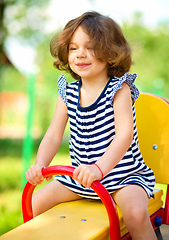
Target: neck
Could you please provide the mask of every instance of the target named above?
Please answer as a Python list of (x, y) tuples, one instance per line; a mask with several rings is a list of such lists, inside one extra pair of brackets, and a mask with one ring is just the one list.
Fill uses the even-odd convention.
[(82, 82), (81, 88), (89, 92), (93, 91), (92, 92), (94, 91), (92, 90), (97, 90), (99, 91), (103, 89), (104, 89), (104, 88), (106, 85), (109, 79), (107, 76), (105, 77), (100, 77), (92, 79), (91, 77), (91, 79), (89, 78), (86, 79), (84, 78), (81, 80)]
[(82, 83), (80, 93), (79, 103), (82, 107), (86, 107), (89, 106), (95, 102), (97, 98), (98, 98), (105, 87), (108, 81), (108, 78), (104, 79), (96, 79), (94, 82), (93, 80), (91, 81), (84, 79), (82, 79)]

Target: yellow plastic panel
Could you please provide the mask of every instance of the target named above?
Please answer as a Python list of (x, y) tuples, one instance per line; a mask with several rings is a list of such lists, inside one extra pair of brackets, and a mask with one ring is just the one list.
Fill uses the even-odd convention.
[[(169, 105), (166, 101), (161, 98), (157, 96), (152, 94), (142, 93), (136, 101), (136, 114), (138, 134), (139, 140), (139, 144), (141, 152), (146, 163), (149, 167), (153, 169), (156, 178), (156, 182), (159, 183), (169, 184)], [(158, 149), (153, 150), (153, 146)]]
[[(63, 203), (46, 212), (39, 216), (24, 224), (1, 236), (0, 235), (0, 240), (38, 240), (36, 239), (44, 240), (48, 239), (53, 240), (78, 240), (110, 240), (109, 231), (109, 222), (106, 210), (103, 204), (99, 201), (80, 200), (71, 202)], [(155, 191), (155, 199), (150, 199), (149, 204), (148, 210), (150, 215), (151, 215), (162, 207), (163, 204), (161, 200), (162, 190)], [(124, 236), (128, 231), (124, 223), (123, 219), (122, 214), (118, 206), (116, 206), (118, 212), (120, 223), (121, 232), (121, 236)], [(63, 216), (66, 218), (61, 218)]]
[[(61, 204), (46, 212), (13, 230), (7, 233), (0, 237), (0, 240), (44, 240), (48, 239), (53, 240), (85, 240), (89, 239), (98, 240), (108, 239), (109, 233), (109, 222), (106, 209), (102, 203), (98, 201), (79, 200)], [(59, 218), (63, 216), (66, 218)], [(84, 219), (87, 221), (80, 221)]]

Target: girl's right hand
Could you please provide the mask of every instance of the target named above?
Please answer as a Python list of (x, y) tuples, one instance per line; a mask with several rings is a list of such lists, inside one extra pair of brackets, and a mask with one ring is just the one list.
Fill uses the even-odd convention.
[(38, 164), (36, 164), (32, 166), (27, 170), (27, 172), (25, 173), (27, 181), (31, 184), (34, 185), (41, 184), (43, 182), (44, 178), (42, 174), (42, 168), (43, 168), (45, 167)]

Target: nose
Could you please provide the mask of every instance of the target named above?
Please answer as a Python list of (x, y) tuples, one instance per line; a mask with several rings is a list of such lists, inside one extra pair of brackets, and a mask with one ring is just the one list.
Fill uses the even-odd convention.
[(86, 56), (86, 50), (83, 48), (79, 48), (77, 53), (77, 57), (80, 58), (85, 58)]

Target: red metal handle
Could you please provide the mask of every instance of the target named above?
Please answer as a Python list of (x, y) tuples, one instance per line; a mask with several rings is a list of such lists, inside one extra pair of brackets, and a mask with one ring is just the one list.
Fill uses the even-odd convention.
[[(120, 232), (120, 227), (118, 215), (114, 202), (112, 198), (108, 192), (104, 187), (99, 181), (96, 181), (92, 183), (91, 187), (98, 195), (105, 206), (108, 214), (110, 227), (110, 239), (113, 240), (119, 240), (121, 239)], [(36, 186), (32, 185), (28, 182), (25, 187), (23, 192), (22, 199), (22, 210), (24, 222), (26, 222), (32, 219), (33, 218), (32, 209), (32, 200), (31, 202), (33, 192), (35, 187)], [(42, 173), (45, 178), (49, 176), (61, 174), (62, 175), (67, 175), (72, 177), (73, 176), (73, 172), (75, 168), (70, 166), (56, 165), (58, 166), (53, 166), (42, 169)]]

